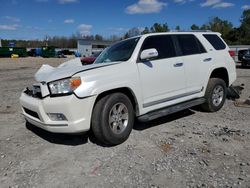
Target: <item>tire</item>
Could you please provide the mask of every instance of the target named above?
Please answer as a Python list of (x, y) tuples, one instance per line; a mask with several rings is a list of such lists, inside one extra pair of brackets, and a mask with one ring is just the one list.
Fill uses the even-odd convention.
[(208, 112), (215, 112), (221, 109), (223, 106), (225, 102), (226, 96), (226, 85), (225, 81), (219, 78), (210, 78), (206, 89), (205, 96), (206, 102), (203, 104), (201, 106), (202, 109)]
[(92, 117), (92, 131), (99, 142), (109, 145), (117, 145), (122, 143), (127, 140), (132, 130), (134, 122), (134, 111), (133, 106), (129, 98), (125, 94), (121, 93), (113, 93), (102, 98), (97, 102), (93, 110)]

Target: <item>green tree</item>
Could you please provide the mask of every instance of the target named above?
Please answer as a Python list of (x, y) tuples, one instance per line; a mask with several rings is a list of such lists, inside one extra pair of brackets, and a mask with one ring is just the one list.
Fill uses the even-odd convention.
[(132, 37), (137, 36), (141, 34), (140, 30), (136, 27), (134, 27), (128, 30), (130, 31), (126, 32), (128, 33), (128, 37)]
[(180, 31), (181, 29), (179, 25), (178, 24), (175, 28), (176, 31)]
[(221, 33), (223, 38), (225, 38), (228, 34), (233, 28), (233, 24), (230, 22), (226, 20), (222, 20), (218, 17), (215, 17), (211, 19), (209, 23), (210, 30), (214, 31), (215, 32), (219, 32)]
[(163, 24), (156, 23), (150, 28), (150, 32), (154, 33), (155, 32), (165, 32), (169, 31), (169, 29), (167, 23)]
[(250, 43), (250, 9), (246, 10), (244, 10), (240, 20), (241, 22), (241, 24), (239, 28), (239, 37), (240, 35), (239, 39), (242, 44), (244, 44), (249, 45)]
[(145, 34), (150, 33), (150, 32), (148, 27), (145, 27), (145, 28), (142, 32), (141, 34)]
[(200, 30), (200, 27), (195, 24), (194, 23), (191, 27), (190, 26), (191, 30)]

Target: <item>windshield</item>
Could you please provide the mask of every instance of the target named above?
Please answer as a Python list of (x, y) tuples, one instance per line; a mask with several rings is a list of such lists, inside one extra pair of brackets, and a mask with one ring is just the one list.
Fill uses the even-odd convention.
[(95, 62), (96, 63), (106, 63), (118, 61), (127, 61), (131, 56), (137, 43), (139, 39), (139, 37), (135, 37), (137, 38), (134, 38), (119, 42), (105, 49), (98, 57)]

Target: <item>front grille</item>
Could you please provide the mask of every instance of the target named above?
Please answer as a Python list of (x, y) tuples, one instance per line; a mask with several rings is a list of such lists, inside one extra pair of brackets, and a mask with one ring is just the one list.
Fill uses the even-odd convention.
[(40, 120), (39, 115), (35, 112), (26, 108), (23, 107), (23, 108), (25, 112), (26, 113), (33, 117), (34, 117)]
[(35, 86), (34, 88), (34, 85), (32, 89), (29, 89), (28, 86), (24, 92), (26, 94), (35, 98), (43, 99), (42, 98), (42, 94), (41, 93), (40, 86)]

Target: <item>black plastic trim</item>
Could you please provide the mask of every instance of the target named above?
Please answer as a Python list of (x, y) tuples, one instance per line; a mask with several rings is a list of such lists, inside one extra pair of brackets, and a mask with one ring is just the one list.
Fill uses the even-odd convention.
[(198, 98), (196, 99), (195, 99), (184, 102), (169, 106), (162, 108), (157, 110), (151, 111), (145, 114), (138, 117), (138, 120), (142, 122), (145, 122), (153, 120), (167, 115), (175, 113), (181, 111), (185, 109), (191, 108), (191, 107), (199, 105), (204, 103), (207, 100), (204, 98)]
[(23, 108), (25, 112), (26, 113), (31, 116), (40, 120), (40, 118), (37, 112), (31, 110), (24, 107)]

